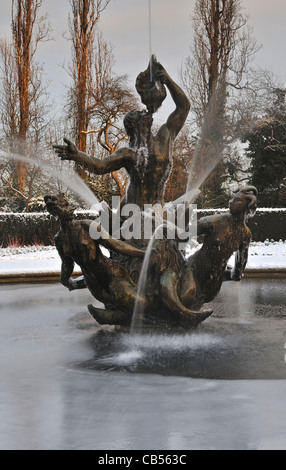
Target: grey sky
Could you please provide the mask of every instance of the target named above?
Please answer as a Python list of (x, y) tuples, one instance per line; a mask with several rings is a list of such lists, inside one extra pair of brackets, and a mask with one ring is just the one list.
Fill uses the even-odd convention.
[[(149, 58), (149, 0), (112, 0), (102, 15), (100, 25), (104, 38), (113, 44), (116, 63), (115, 72), (119, 74), (128, 73), (130, 80), (130, 85), (134, 87), (134, 81), (138, 73), (146, 68)], [(175, 80), (178, 79), (178, 70), (184, 58), (188, 55), (192, 34), (190, 17), (193, 11), (195, 0), (151, 0), (152, 10), (152, 51), (162, 63)], [(249, 15), (249, 23), (253, 28), (254, 36), (263, 47), (256, 57), (255, 63), (260, 66), (271, 70), (280, 77), (282, 82), (286, 82), (285, 37), (286, 0), (243, 0), (245, 13)], [(68, 76), (61, 66), (65, 59), (70, 60), (70, 43), (62, 37), (62, 33), (68, 29), (68, 14), (70, 10), (69, 0), (43, 0), (42, 13), (48, 12), (53, 34), (54, 40), (43, 44), (39, 50), (38, 59), (42, 62), (47, 73), (46, 77), (51, 81), (50, 90), (52, 97), (58, 100), (64, 91), (64, 84), (68, 82)], [(0, 19), (0, 37), (10, 35), (11, 11), (11, 1), (1, 0)]]

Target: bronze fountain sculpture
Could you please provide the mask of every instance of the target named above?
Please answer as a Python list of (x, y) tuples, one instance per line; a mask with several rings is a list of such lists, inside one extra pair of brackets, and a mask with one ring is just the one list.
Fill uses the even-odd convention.
[[(66, 199), (61, 195), (45, 197), (47, 210), (59, 219), (61, 229), (55, 237), (55, 244), (62, 260), (61, 283), (71, 290), (87, 287), (95, 298), (104, 304), (104, 308), (88, 307), (91, 314), (98, 323), (131, 327), (135, 305), (139, 306), (141, 320), (144, 326), (172, 329), (193, 329), (211, 314), (212, 310), (200, 310), (204, 304), (214, 299), (219, 292), (223, 281), (228, 280), (240, 281), (246, 264), (252, 234), (246, 224), (246, 216), (256, 211), (257, 188), (247, 186), (236, 191), (231, 199), (228, 213), (204, 217), (197, 222), (197, 234), (204, 239), (201, 248), (186, 259), (178, 247), (178, 237), (167, 238), (166, 221), (162, 219), (163, 234), (161, 238), (152, 237), (150, 242), (143, 236), (125, 240), (115, 238), (99, 223), (89, 220), (75, 221)], [(190, 107), (189, 101), (182, 89), (174, 82), (160, 63), (152, 56), (148, 68), (137, 77), (136, 88), (147, 111), (130, 111), (123, 120), (129, 139), (129, 147), (120, 149), (102, 161), (79, 151), (67, 138), (64, 145), (54, 145), (55, 151), (61, 159), (74, 161), (95, 174), (102, 174), (125, 168), (130, 176), (130, 184), (120, 207), (130, 204), (138, 206), (143, 216), (145, 205), (164, 205), (165, 186), (172, 170), (172, 145), (186, 120)], [(154, 136), (151, 130), (154, 115), (166, 97), (166, 86), (170, 93), (176, 108)], [(139, 278), (147, 250), (148, 254), (145, 290), (139, 290)], [(81, 267), (82, 276), (76, 280), (72, 277), (75, 262)], [(232, 270), (227, 268), (228, 259), (236, 252), (235, 265)], [(110, 250), (110, 258), (102, 254), (101, 245)], [(100, 239), (91, 235), (94, 230), (101, 233)]]

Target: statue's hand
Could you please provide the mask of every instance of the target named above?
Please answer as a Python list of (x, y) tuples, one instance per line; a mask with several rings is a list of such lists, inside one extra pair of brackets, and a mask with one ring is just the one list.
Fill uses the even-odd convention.
[(155, 80), (158, 81), (159, 81), (163, 84), (165, 84), (167, 83), (169, 79), (169, 75), (168, 74), (164, 67), (158, 62), (156, 64)]
[(76, 161), (79, 152), (77, 148), (71, 141), (66, 138), (63, 138), (64, 142), (68, 145), (53, 145), (53, 147), (58, 156), (63, 160), (71, 160)]

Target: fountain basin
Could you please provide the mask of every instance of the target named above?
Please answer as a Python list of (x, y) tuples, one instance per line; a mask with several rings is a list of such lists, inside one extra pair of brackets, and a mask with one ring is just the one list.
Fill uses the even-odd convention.
[(93, 449), (102, 450), (167, 449), (286, 449), (285, 421), (286, 411), (284, 403), (285, 389), (285, 281), (277, 279), (253, 279), (244, 281), (239, 285), (238, 302), (233, 301), (238, 284), (226, 283), (214, 304), (216, 313), (190, 335), (147, 335), (131, 337), (111, 327), (99, 327), (87, 312), (86, 305), (94, 300), (87, 291), (69, 292), (57, 284), (42, 284), (2, 285), (2, 298), (0, 314), (1, 353), (0, 358), (0, 449)]

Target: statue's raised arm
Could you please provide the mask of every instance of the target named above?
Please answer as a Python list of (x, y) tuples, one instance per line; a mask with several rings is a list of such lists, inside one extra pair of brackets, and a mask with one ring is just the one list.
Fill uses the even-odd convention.
[(90, 172), (96, 174), (100, 175), (119, 170), (121, 168), (126, 168), (128, 172), (129, 167), (135, 160), (135, 153), (130, 149), (125, 147), (119, 149), (111, 155), (102, 160), (95, 157), (92, 157), (81, 151), (68, 139), (64, 138), (65, 145), (52, 145), (59, 158), (63, 160), (70, 160), (75, 162)]
[(170, 76), (162, 65), (156, 59), (155, 55), (152, 55), (150, 62), (147, 69), (139, 74), (136, 81), (136, 89), (141, 97), (142, 103), (146, 106), (149, 113), (154, 113), (160, 108), (167, 95), (165, 87), (166, 86), (176, 106), (175, 110), (171, 114), (167, 120), (166, 124), (161, 127), (168, 129), (173, 139), (175, 138), (182, 128), (187, 118), (190, 108), (190, 103), (188, 98), (184, 92), (174, 80)]
[(172, 137), (175, 138), (178, 134), (182, 128), (187, 118), (190, 108), (190, 104), (189, 100), (183, 90), (174, 81), (166, 71), (161, 64), (157, 63), (156, 80), (159, 81), (167, 87), (176, 106), (175, 110), (171, 113), (167, 120), (166, 125)]

